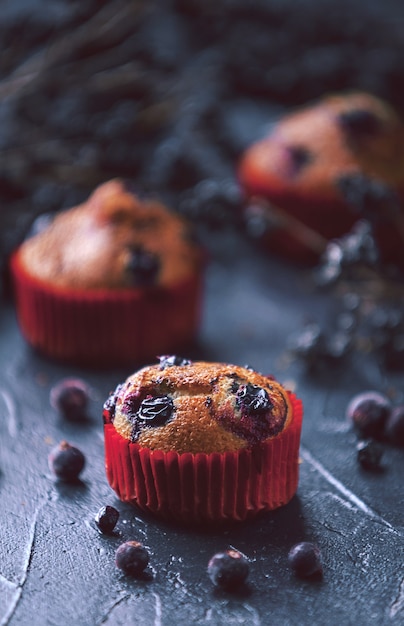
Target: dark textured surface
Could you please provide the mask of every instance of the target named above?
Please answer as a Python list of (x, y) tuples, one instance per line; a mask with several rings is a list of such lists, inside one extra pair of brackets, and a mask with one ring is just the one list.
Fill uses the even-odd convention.
[[(251, 365), (293, 385), (306, 406), (301, 451), (301, 477), (297, 495), (286, 507), (245, 524), (218, 529), (192, 529), (166, 524), (119, 502), (107, 484), (104, 471), (101, 407), (107, 395), (129, 372), (100, 373), (55, 365), (33, 353), (20, 337), (11, 304), (4, 307), (0, 319), (1, 344), (0, 353), (0, 453), (1, 533), (0, 556), (0, 623), (10, 625), (85, 625), (138, 623), (148, 625), (192, 624), (400, 624), (404, 618), (403, 524), (403, 449), (385, 445), (382, 473), (363, 472), (355, 458), (356, 437), (345, 418), (345, 407), (353, 394), (371, 387), (390, 394), (396, 401), (403, 400), (402, 375), (384, 375), (370, 356), (355, 355), (345, 366), (308, 377), (301, 364), (287, 358), (284, 348), (286, 335), (311, 311), (321, 317), (333, 303), (313, 291), (309, 272), (286, 267), (256, 253), (235, 234), (209, 241), (215, 253), (206, 280), (207, 296), (200, 339), (191, 356)], [(49, 404), (49, 390), (61, 377), (80, 376), (93, 388), (88, 421), (80, 424), (67, 423)], [(211, 555), (230, 546), (242, 551), (250, 561), (248, 585), (236, 594), (215, 590), (205, 571)], [(47, 468), (48, 452), (62, 438), (80, 447), (88, 459), (80, 484), (68, 485), (56, 482)], [(301, 540), (314, 541), (323, 552), (324, 579), (309, 581), (296, 578), (288, 567), (287, 554), (291, 546)], [(151, 551), (149, 576), (142, 580), (126, 578), (114, 565), (114, 552), (120, 543), (128, 539), (141, 540)], [(94, 514), (106, 503), (115, 506), (121, 514), (114, 536), (101, 536), (94, 523)]]

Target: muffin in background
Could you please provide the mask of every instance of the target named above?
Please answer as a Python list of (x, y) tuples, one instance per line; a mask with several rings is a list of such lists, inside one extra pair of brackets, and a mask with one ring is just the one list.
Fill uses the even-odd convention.
[(384, 261), (404, 264), (404, 125), (399, 116), (387, 102), (365, 92), (349, 92), (327, 96), (280, 118), (273, 126), (269, 135), (248, 148), (240, 160), (238, 171), (240, 181), (251, 202), (246, 211), (246, 219), (260, 220), (270, 226), (263, 236), (263, 242), (270, 249), (291, 259), (316, 261), (325, 248), (323, 242), (346, 234), (360, 218), (369, 219), (374, 226), (375, 236)]
[(280, 383), (249, 368), (220, 363), (194, 362), (174, 356), (161, 356), (159, 364), (146, 366), (127, 378), (110, 396), (104, 406), (105, 463), (108, 481), (121, 500), (134, 504), (161, 517), (187, 523), (208, 523), (247, 520), (262, 511), (275, 509), (288, 503), (297, 490), (299, 469), (298, 460), (303, 411), (302, 403), (295, 395), (285, 390)]
[(11, 266), (17, 315), (21, 330), (29, 344), (48, 357), (73, 364), (100, 367), (125, 366), (154, 359), (160, 353), (179, 349), (193, 341), (198, 331), (201, 311), (205, 254), (193, 238), (188, 224), (179, 216), (156, 200), (137, 198), (121, 180), (112, 180), (98, 187), (85, 203), (62, 212), (42, 231), (23, 242), (11, 257)]

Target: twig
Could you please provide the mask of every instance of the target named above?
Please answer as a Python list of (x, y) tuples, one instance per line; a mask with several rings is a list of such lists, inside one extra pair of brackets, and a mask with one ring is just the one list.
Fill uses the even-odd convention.
[(103, 49), (122, 41), (122, 37), (132, 32), (134, 23), (132, 18), (138, 15), (142, 2), (138, 0), (128, 1), (109, 3), (101, 9), (91, 18), (73, 32), (69, 31), (66, 35), (48, 46), (17, 67), (8, 79), (0, 81), (0, 99), (17, 95), (26, 88), (34, 83), (44, 75), (46, 71), (59, 65), (70, 61), (76, 50), (83, 46), (89, 46), (101, 40)]
[(301, 243), (309, 250), (319, 255), (325, 252), (328, 242), (328, 240), (318, 233), (284, 210), (270, 202), (260, 196), (253, 196), (250, 203), (251, 204), (258, 207), (274, 218), (275, 223), (286, 230), (295, 239)]
[[(281, 228), (287, 230), (288, 234), (301, 243), (309, 250), (320, 256), (325, 252), (329, 241), (314, 230), (304, 224), (298, 219), (290, 215), (284, 210), (261, 197), (252, 197), (251, 204), (262, 209), (273, 218), (275, 223)], [(397, 298), (404, 297), (404, 285), (397, 280), (393, 280), (381, 275), (378, 270), (369, 266), (360, 265), (362, 266), (355, 268), (355, 276), (350, 280), (339, 279), (339, 282), (342, 288), (348, 288), (352, 290), (353, 282), (356, 290), (363, 297), (367, 297), (373, 300), (380, 300), (388, 298)], [(400, 215), (397, 221), (397, 228), (399, 228), (404, 240), (404, 218)]]

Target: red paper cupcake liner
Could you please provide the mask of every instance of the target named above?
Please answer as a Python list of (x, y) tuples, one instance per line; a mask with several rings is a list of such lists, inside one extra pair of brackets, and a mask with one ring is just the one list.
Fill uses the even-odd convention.
[(95, 290), (87, 291), (53, 287), (29, 275), (21, 264), (18, 251), (11, 257), (11, 265), (18, 322), (22, 333), (29, 344), (45, 355), (57, 360), (74, 364), (101, 367), (123, 366), (148, 361), (161, 354), (174, 352), (190, 343), (194, 339), (199, 327), (203, 285), (203, 273), (202, 269), (189, 279), (169, 288), (160, 288), (109, 290)]
[(284, 432), (256, 447), (235, 452), (203, 454), (164, 452), (145, 448), (130, 442), (119, 434), (111, 423), (104, 424), (106, 471), (108, 482), (122, 501), (129, 502), (164, 518), (190, 523), (242, 521), (262, 511), (275, 509), (288, 503), (296, 492), (298, 484), (299, 470), (298, 460), (303, 412), (302, 402), (294, 394), (290, 394), (293, 412), (292, 421)]

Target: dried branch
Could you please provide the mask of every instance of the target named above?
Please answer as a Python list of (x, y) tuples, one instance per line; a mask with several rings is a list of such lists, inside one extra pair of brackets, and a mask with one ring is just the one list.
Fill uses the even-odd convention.
[(70, 63), (75, 57), (82, 62), (78, 57), (80, 48), (102, 47), (103, 51), (107, 48), (121, 43), (123, 38), (132, 32), (140, 13), (143, 3), (139, 0), (108, 3), (84, 24), (78, 27), (74, 32), (70, 31), (65, 35), (19, 65), (8, 78), (0, 82), (0, 99), (19, 95), (25, 88), (35, 86), (36, 81), (43, 79), (50, 70), (59, 69), (64, 65)]

